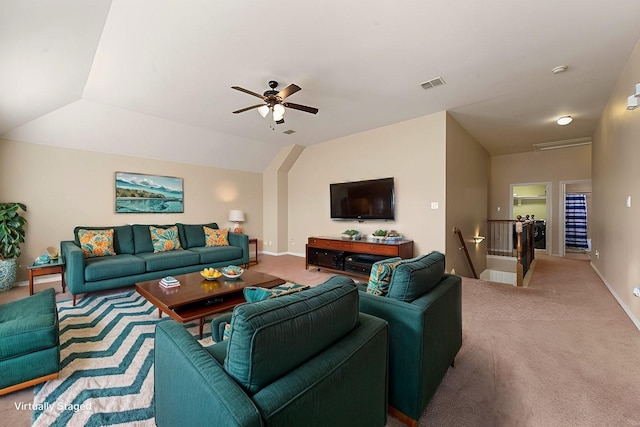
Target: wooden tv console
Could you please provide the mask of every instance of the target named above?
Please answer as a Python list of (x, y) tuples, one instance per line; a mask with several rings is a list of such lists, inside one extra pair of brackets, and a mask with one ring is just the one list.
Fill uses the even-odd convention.
[(310, 266), (339, 273), (356, 275), (357, 276), (368, 276), (368, 273), (345, 269), (345, 258), (361, 255), (370, 255), (390, 258), (395, 257), (400, 257), (404, 259), (413, 258), (413, 240), (385, 241), (361, 240), (350, 240), (337, 237), (309, 237), (306, 247), (306, 269)]

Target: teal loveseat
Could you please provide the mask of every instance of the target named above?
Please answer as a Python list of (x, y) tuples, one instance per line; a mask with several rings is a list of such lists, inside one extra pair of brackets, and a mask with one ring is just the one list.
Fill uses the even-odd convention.
[[(384, 319), (389, 323), (390, 335), (389, 409), (391, 414), (410, 426), (416, 426), (420, 417), (432, 398), (462, 345), (461, 277), (445, 274), (445, 256), (437, 251), (427, 255), (407, 260), (393, 259), (374, 264), (369, 284), (360, 286), (360, 311)], [(388, 277), (375, 277), (378, 272)]]
[(358, 290), (351, 279), (337, 276), (322, 284), (304, 291), (256, 302), (242, 304), (234, 308), (229, 338), (209, 347), (202, 347), (183, 326), (171, 320), (159, 323), (156, 328), (155, 345), (155, 422), (160, 427), (187, 426), (236, 426), (373, 427), (386, 425), (387, 393), (388, 339), (387, 322), (358, 312)]
[[(155, 253), (150, 232), (150, 225), (137, 224), (105, 227), (75, 227), (73, 241), (61, 241), (61, 252), (66, 264), (65, 278), (69, 291), (73, 296), (74, 305), (78, 294), (129, 286), (141, 281), (159, 279), (165, 276), (184, 274), (198, 271), (206, 267), (221, 267), (231, 265), (248, 265), (249, 258), (248, 235), (228, 232), (228, 246), (206, 246), (204, 227), (218, 229), (217, 223), (201, 224), (178, 224), (152, 226), (159, 228), (177, 227), (181, 249)], [(113, 242), (114, 255), (85, 258), (78, 234), (79, 230), (104, 230), (114, 229)]]

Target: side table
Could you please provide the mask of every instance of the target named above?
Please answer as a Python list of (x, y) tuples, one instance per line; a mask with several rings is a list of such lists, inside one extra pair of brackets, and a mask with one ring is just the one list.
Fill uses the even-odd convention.
[(28, 267), (29, 271), (29, 295), (34, 295), (34, 278), (40, 276), (52, 274), (61, 274), (62, 292), (64, 293), (66, 290), (66, 283), (64, 277), (65, 265), (64, 258), (60, 257), (47, 263), (41, 264), (35, 264), (35, 263)]
[(251, 264), (253, 261), (256, 264), (258, 264), (258, 239), (256, 238), (249, 238), (248, 241), (249, 245), (254, 244), (255, 246), (255, 261), (254, 260), (250, 258), (249, 260), (249, 264)]

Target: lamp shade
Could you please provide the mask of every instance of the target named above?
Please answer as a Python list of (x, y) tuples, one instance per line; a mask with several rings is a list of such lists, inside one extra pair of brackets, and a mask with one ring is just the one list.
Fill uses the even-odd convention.
[(282, 105), (278, 104), (275, 104), (273, 108), (273, 117), (274, 121), (278, 121), (283, 119), (284, 115), (285, 109)]
[(267, 116), (270, 110), (269, 106), (265, 104), (265, 105), (262, 106), (258, 108), (258, 111), (260, 115), (264, 118)]
[(243, 211), (239, 210), (230, 210), (229, 215), (229, 221), (234, 222), (241, 222), (245, 221)]

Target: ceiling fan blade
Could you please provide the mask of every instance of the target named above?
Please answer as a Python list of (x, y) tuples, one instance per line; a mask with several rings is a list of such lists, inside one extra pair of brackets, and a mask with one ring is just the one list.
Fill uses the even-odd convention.
[(232, 86), (232, 90), (233, 89), (249, 94), (257, 97), (262, 99), (266, 99), (265, 98), (264, 96), (251, 91), (238, 86)]
[(291, 84), (277, 94), (281, 99), (284, 99), (293, 94), (301, 90), (302, 89), (298, 86), (294, 84)]
[(317, 108), (302, 105), (293, 103), (282, 103), (285, 107), (310, 113), (315, 114), (319, 111)]
[(238, 110), (233, 112), (233, 114), (237, 114), (240, 113), (257, 108), (261, 107), (262, 106), (266, 104), (258, 104), (256, 105), (255, 105)]

